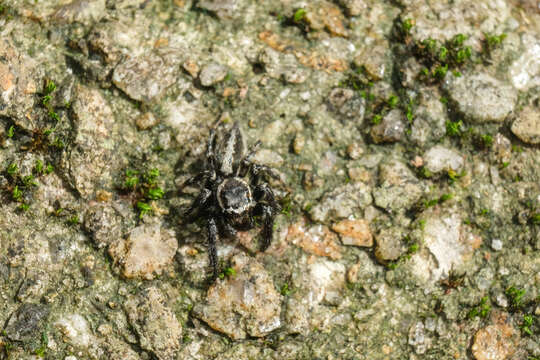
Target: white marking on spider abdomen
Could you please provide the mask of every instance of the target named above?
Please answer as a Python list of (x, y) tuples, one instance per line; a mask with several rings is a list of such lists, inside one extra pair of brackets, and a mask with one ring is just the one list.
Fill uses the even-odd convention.
[(230, 131), (226, 134), (224, 148), (220, 166), (220, 170), (222, 174), (227, 175), (233, 175), (234, 165), (235, 160), (240, 160), (243, 154), (245, 147), (243, 137), (239, 127), (237, 123), (235, 123)]

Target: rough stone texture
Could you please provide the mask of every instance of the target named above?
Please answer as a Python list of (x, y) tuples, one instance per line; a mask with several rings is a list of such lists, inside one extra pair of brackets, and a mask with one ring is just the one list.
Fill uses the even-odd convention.
[(375, 236), (376, 242), (375, 255), (378, 260), (383, 263), (390, 261), (396, 260), (407, 250), (402, 240), (403, 236), (403, 232), (401, 229), (393, 228), (391, 229), (385, 229), (383, 230)]
[(348, 14), (352, 16), (357, 16), (361, 14), (363, 10), (365, 10), (368, 6), (368, 5), (367, 1), (363, 0), (339, 0), (339, 4), (347, 9)]
[(238, 254), (231, 259), (231, 266), (235, 273), (222, 280), (217, 280), (208, 290), (205, 302), (197, 305), (194, 309), (196, 315), (214, 329), (227, 335), (235, 340), (244, 339), (248, 336), (255, 337), (262, 337), (281, 326), (280, 318), (282, 297), (276, 290), (272, 280), (260, 263), (242, 254)]
[(434, 281), (448, 276), (452, 270), (457, 271), (482, 243), (482, 239), (475, 235), (469, 232), (459, 215), (453, 212), (449, 212), (441, 214), (436, 217), (432, 216), (433, 212), (427, 212), (423, 232), (422, 241), (429, 252), (436, 260), (436, 264), (432, 263), (429, 255), (421, 253), (413, 255), (414, 270), (415, 274), (420, 278), (426, 281)]
[(197, 6), (201, 8), (215, 13), (219, 18), (223, 19), (227, 19), (232, 18), (238, 16), (239, 10), (239, 0), (202, 0), (197, 3)]
[(405, 127), (403, 121), (403, 113), (399, 110), (396, 109), (391, 111), (383, 117), (381, 122), (377, 125), (373, 126), (370, 133), (372, 138), (375, 143), (396, 142), (401, 140), (402, 136), (404, 135)]
[(13, 118), (16, 124), (28, 130), (33, 130), (36, 126), (34, 118), (25, 116), (34, 105), (34, 95), (38, 90), (39, 83), (43, 75), (41, 75), (38, 67), (36, 61), (29, 56), (20, 53), (14, 45), (9, 41), (4, 39), (0, 41), (0, 116), (9, 116)]
[(212, 63), (205, 65), (201, 70), (199, 74), (199, 80), (203, 86), (211, 86), (217, 83), (222, 81), (227, 75), (228, 71), (226, 67), (218, 63), (212, 62)]
[(338, 259), (342, 256), (340, 247), (337, 240), (337, 236), (324, 225), (318, 225), (310, 226), (304, 219), (294, 224), (290, 225), (287, 234), (287, 240), (307, 252), (315, 255), (329, 257), (333, 259)]
[[(411, 29), (413, 40), (421, 41), (430, 38), (443, 42), (451, 39), (458, 34), (464, 34), (471, 37), (470, 43), (477, 44), (483, 39), (483, 34), (501, 33), (503, 23), (510, 15), (510, 9), (506, 2), (500, 1), (495, 2), (491, 1), (480, 1), (472, 3), (467, 0), (460, 0), (456, 1), (446, 0), (433, 3), (429, 2), (420, 2), (413, 0), (400, 0), (406, 7), (401, 16), (402, 19), (414, 19), (415, 26)], [(439, 20), (444, 18), (444, 22)]]
[(517, 99), (517, 93), (515, 89), (501, 81), (494, 78), (486, 74), (481, 73), (477, 74), (468, 74), (457, 78), (450, 75), (445, 79), (445, 87), (449, 93), (451, 100), (456, 103), (457, 110), (463, 114), (472, 121), (480, 123), (487, 122), (502, 122), (514, 110)]
[(338, 6), (326, 1), (316, 1), (308, 4), (306, 11), (305, 19), (311, 29), (316, 30), (321, 30), (325, 29), (335, 36), (347, 36), (348, 32), (344, 25), (345, 18)]
[[(318, 1), (190, 0), (156, 1), (138, 0), (1, 1), (0, 19), (0, 297), (0, 357), (18, 359), (99, 359), (272, 360), (325, 359), (474, 359), (472, 345), (480, 352), (502, 349), (481, 341), (498, 337), (486, 327), (501, 325), (490, 316), (502, 307), (511, 312), (503, 323), (514, 328), (507, 360), (539, 358), (535, 323), (531, 337), (521, 327), (524, 314), (540, 315), (534, 296), (538, 293), (540, 236), (536, 222), (539, 205), (539, 145), (525, 142), (530, 131), (510, 132), (524, 109), (538, 109), (540, 17), (536, 0), (334, 0)], [(221, 231), (216, 246), (224, 278), (211, 283), (205, 217), (187, 225), (182, 216), (197, 192), (181, 185), (204, 167), (208, 134), (217, 121), (239, 122), (248, 145), (262, 141), (256, 161), (276, 167), (279, 178), (268, 179), (284, 211), (276, 216), (271, 247), (261, 252), (260, 217), (255, 217), (256, 228), (229, 238)], [(46, 304), (50, 315), (37, 322), (35, 335), (13, 341), (10, 325), (22, 304)], [(399, 141), (375, 143), (370, 133), (374, 114), (386, 115), (393, 110), (400, 111), (405, 130)], [(214, 324), (230, 319), (228, 331), (245, 333), (239, 341), (210, 327), (193, 311), (209, 307), (209, 294), (214, 302)], [(453, 36), (461, 34), (472, 55), (462, 66), (456, 66)], [(149, 201), (147, 171), (156, 168), (161, 172), (155, 184), (164, 190), (163, 198)], [(202, 86), (201, 69), (213, 63), (221, 64), (230, 75), (208, 76), (211, 86)], [(449, 54), (447, 79), (424, 75), (442, 63), (443, 42)], [(239, 254), (258, 264), (246, 273), (227, 269)], [(525, 291), (519, 312), (505, 293), (509, 286)], [(130, 192), (125, 187), (126, 170), (139, 171), (139, 185)], [(262, 323), (280, 327), (272, 331), (260, 330), (257, 318), (267, 305), (272, 315)], [(472, 318), (471, 309), (478, 309), (487, 295), (492, 314)], [(218, 289), (227, 288), (239, 302), (224, 306)], [(135, 243), (124, 237), (147, 228), (149, 235)], [(249, 306), (251, 286), (267, 289)], [(438, 146), (456, 153), (439, 153), (433, 162), (426, 154)], [(49, 100), (43, 92), (48, 80), (57, 84)], [(161, 273), (145, 273), (148, 255)], [(141, 215), (136, 202), (146, 201), (152, 209)], [(436, 41), (434, 53), (422, 42), (430, 37)], [(460, 134), (447, 130), (460, 119)], [(391, 95), (399, 95), (399, 102), (390, 110)], [(344, 246), (349, 243), (369, 245), (372, 233), (372, 247)], [(110, 257), (107, 248), (117, 250), (121, 257)], [(150, 229), (160, 223), (160, 237)]]
[(88, 347), (92, 343), (96, 341), (90, 329), (89, 325), (87, 321), (84, 317), (79, 314), (71, 314), (63, 317), (57, 320), (54, 325), (65, 337), (66, 341), (77, 347)]
[(182, 327), (172, 310), (165, 303), (165, 298), (158, 288), (154, 287), (150, 287), (136, 297), (131, 299), (124, 303), (124, 309), (131, 325), (138, 335), (140, 346), (144, 349), (151, 352), (161, 360), (170, 360), (175, 359), (174, 354), (179, 350), (181, 345)]
[(162, 228), (158, 223), (154, 225), (141, 225), (132, 230), (126, 239), (120, 239), (109, 247), (109, 254), (120, 267), (123, 276), (130, 278), (138, 277), (146, 279), (153, 279), (156, 274), (160, 275), (164, 268), (171, 263), (178, 247), (174, 232), (171, 230)]
[(46, 324), (50, 311), (50, 306), (48, 305), (28, 303), (23, 303), (11, 316), (5, 328), (5, 333), (8, 338), (15, 341), (26, 341), (39, 336), (40, 332)]
[(422, 146), (429, 142), (438, 140), (444, 136), (446, 132), (445, 123), (449, 119), (445, 107), (440, 100), (441, 95), (436, 88), (427, 88), (422, 91), (418, 106), (414, 112), (414, 116), (413, 123), (411, 127), (411, 139), (418, 144)]
[(532, 107), (526, 107), (518, 116), (511, 126), (511, 131), (519, 138), (523, 141), (527, 143), (534, 144), (540, 144), (540, 109)]
[[(363, 67), (369, 77), (373, 80), (381, 80), (387, 75), (388, 71), (388, 61), (386, 52), (387, 48), (386, 44), (384, 45), (376, 45), (372, 47), (367, 47), (358, 55), (354, 59), (354, 63), (358, 68)], [(356, 0), (356, 2), (363, 2), (363, 0)]]
[(263, 65), (268, 75), (273, 78), (278, 79), (282, 78), (287, 82), (295, 84), (303, 83), (307, 78), (309, 74), (308, 70), (301, 66), (296, 58), (293, 54), (283, 54), (271, 48), (265, 48), (260, 53), (258, 57), (259, 62)]
[(531, 34), (524, 33), (521, 39), (522, 44), (525, 50), (523, 54), (513, 63), (509, 69), (509, 74), (513, 84), (518, 90), (526, 91), (530, 88), (540, 85), (540, 41), (535, 33), (536, 37)]
[(357, 220), (343, 220), (337, 223), (332, 226), (332, 230), (333, 230), (340, 234), (341, 240), (344, 245), (350, 245), (366, 247), (371, 247), (373, 244), (373, 240), (371, 232), (369, 227), (369, 223), (363, 219)]
[(293, 285), (297, 291), (287, 300), (285, 317), (288, 331), (292, 333), (301, 333), (305, 334), (311, 328), (317, 326), (325, 326), (321, 323), (325, 317), (325, 307), (323, 303), (337, 305), (343, 300), (341, 293), (345, 284), (345, 275), (346, 269), (342, 264), (331, 261), (319, 259), (308, 265), (306, 271), (300, 276), (294, 279)]
[(122, 234), (121, 217), (117, 211), (111, 205), (100, 203), (96, 203), (90, 206), (85, 215), (83, 225), (86, 231), (92, 234), (92, 237), (96, 245), (100, 248), (104, 247), (121, 238)]
[(437, 174), (443, 172), (447, 172), (450, 170), (454, 171), (458, 173), (463, 169), (464, 164), (464, 160), (462, 156), (454, 150), (446, 148), (437, 144), (426, 152), (423, 158), (425, 168), (433, 174)]
[(363, 121), (365, 110), (365, 100), (350, 89), (342, 88), (335, 88), (328, 94), (328, 102), (331, 110), (342, 116), (346, 119), (357, 121), (359, 124)]
[(73, 142), (63, 153), (62, 165), (73, 187), (85, 198), (91, 198), (97, 187), (108, 180), (110, 172), (113, 168), (112, 141), (112, 131), (114, 116), (108, 103), (99, 90), (77, 85), (75, 99), (72, 106), (75, 128), (75, 136)]
[(162, 96), (168, 87), (176, 82), (182, 53), (176, 49), (161, 49), (158, 51), (154, 51), (128, 58), (117, 66), (114, 71), (112, 78), (113, 83), (131, 98), (137, 101), (145, 102), (149, 102)]
[[(511, 325), (499, 320), (497, 323), (485, 327), (477, 331), (474, 337), (471, 349), (476, 360), (501, 360), (510, 359), (512, 355), (516, 352), (516, 345), (514, 337), (516, 336), (516, 330)], [(502, 315), (502, 319), (506, 319), (506, 316)]]
[(372, 203), (371, 195), (369, 192), (369, 188), (364, 183), (356, 183), (342, 186), (324, 195), (320, 203), (314, 206), (310, 211), (310, 215), (313, 220), (323, 222), (329, 219), (342, 219), (347, 218), (352, 215), (357, 215), (366, 206)]
[(419, 200), (425, 190), (425, 186), (418, 180), (407, 166), (399, 161), (395, 160), (389, 160), (379, 165), (379, 180), (380, 186), (373, 190), (373, 195), (376, 205), (391, 211), (403, 211), (409, 208)]

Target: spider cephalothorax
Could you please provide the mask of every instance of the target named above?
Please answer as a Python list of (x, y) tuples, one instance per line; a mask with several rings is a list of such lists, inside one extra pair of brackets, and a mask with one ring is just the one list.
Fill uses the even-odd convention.
[(262, 221), (262, 243), (261, 250), (263, 251), (270, 245), (275, 214), (280, 210), (270, 187), (261, 181), (264, 176), (276, 176), (272, 169), (265, 166), (252, 163), (251, 158), (261, 142), (257, 142), (247, 153), (244, 138), (238, 124), (234, 123), (230, 129), (218, 133), (215, 128), (211, 130), (207, 144), (205, 169), (187, 181), (185, 185), (199, 183), (201, 191), (185, 215), (190, 222), (199, 217), (205, 218), (208, 235), (208, 247), (210, 264), (213, 269), (213, 279), (218, 275), (218, 269), (216, 243), (220, 234), (225, 236), (234, 237), (237, 230), (248, 230), (256, 226), (255, 217), (259, 217)]

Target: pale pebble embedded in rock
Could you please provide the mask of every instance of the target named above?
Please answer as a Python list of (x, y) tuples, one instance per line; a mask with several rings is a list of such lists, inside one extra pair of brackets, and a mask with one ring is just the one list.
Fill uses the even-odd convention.
[(440, 145), (436, 145), (430, 149), (426, 152), (423, 158), (424, 160), (425, 168), (433, 174), (437, 174), (446, 171), (446, 172), (451, 170), (456, 172), (460, 172), (464, 165), (464, 158), (459, 153), (454, 150), (446, 148)]
[(235, 273), (223, 279), (219, 279), (209, 288), (204, 302), (197, 304), (194, 309), (195, 316), (206, 322), (212, 328), (236, 340), (244, 339), (249, 336), (254, 337), (262, 337), (281, 326), (280, 318), (282, 297), (276, 290), (272, 279), (262, 265), (255, 260), (239, 252), (231, 259), (231, 266)]
[(122, 275), (128, 278), (134, 278), (153, 279), (156, 274), (161, 274), (164, 268), (171, 263), (176, 252), (178, 245), (173, 231), (168, 229), (162, 229), (159, 224), (151, 225), (145, 224), (134, 228), (126, 239), (120, 239), (116, 242), (110, 245), (109, 252), (115, 263), (120, 265)]
[(333, 230), (340, 234), (341, 240), (344, 245), (350, 245), (366, 247), (371, 247), (373, 244), (373, 240), (371, 232), (367, 221), (363, 219), (357, 220), (343, 220), (337, 223), (332, 226), (332, 230)]
[(533, 107), (529, 106), (524, 108), (513, 123), (511, 127), (511, 131), (521, 140), (526, 143), (533, 144), (540, 144), (540, 109)]
[(384, 116), (379, 124), (373, 126), (370, 132), (372, 138), (375, 143), (388, 143), (400, 141), (404, 134), (405, 130), (405, 126), (403, 120), (403, 114), (399, 109), (394, 109)]
[(514, 110), (518, 95), (516, 90), (511, 86), (484, 73), (477, 74), (469, 74), (457, 77), (448, 74), (443, 87), (449, 92), (450, 99), (457, 105), (458, 111), (465, 115), (471, 121), (480, 123), (487, 122), (501, 122)]
[(212, 62), (203, 66), (199, 74), (199, 80), (203, 86), (208, 87), (216, 84), (224, 80), (228, 73), (228, 68), (216, 62)]

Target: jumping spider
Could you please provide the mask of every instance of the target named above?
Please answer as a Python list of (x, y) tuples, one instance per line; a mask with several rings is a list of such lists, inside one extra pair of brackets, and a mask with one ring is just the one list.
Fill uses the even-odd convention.
[(198, 218), (206, 219), (208, 242), (209, 262), (213, 270), (213, 281), (218, 275), (218, 266), (216, 244), (220, 234), (227, 237), (235, 237), (237, 230), (248, 230), (257, 226), (255, 218), (262, 220), (262, 238), (261, 251), (267, 250), (271, 242), (273, 230), (274, 218), (280, 207), (276, 201), (273, 191), (266, 183), (260, 183), (263, 177), (267, 176), (278, 177), (270, 167), (253, 163), (251, 159), (261, 141), (256, 142), (246, 153), (245, 141), (238, 123), (234, 123), (228, 130), (217, 133), (215, 127), (211, 130), (207, 144), (205, 169), (185, 182), (184, 186), (196, 183), (200, 185), (201, 191), (185, 214), (187, 221), (192, 222)]

